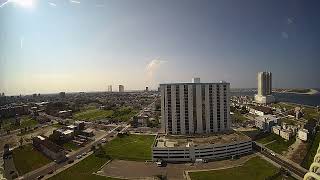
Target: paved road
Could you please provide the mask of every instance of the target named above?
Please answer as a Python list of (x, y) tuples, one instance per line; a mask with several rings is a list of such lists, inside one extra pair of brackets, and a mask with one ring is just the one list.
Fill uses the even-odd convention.
[(60, 163), (59, 164), (54, 162), (48, 164), (38, 169), (28, 173), (18, 179), (38, 179), (36, 178), (42, 175), (47, 175), (50, 171), (54, 171), (67, 165), (70, 160), (75, 160), (77, 159), (76, 156), (83, 154), (85, 151), (86, 153), (90, 151), (92, 146), (101, 143), (101, 139), (106, 138), (110, 139), (113, 137), (115, 137), (118, 132), (115, 130), (121, 127), (120, 126), (119, 124), (117, 127), (107, 132), (106, 135), (102, 136), (94, 141), (88, 144), (84, 147), (74, 152), (70, 153), (70, 156), (69, 156), (67, 161)]
[(304, 177), (305, 173), (309, 172), (308, 171), (302, 167), (294, 164), (295, 163), (290, 163), (284, 160), (284, 157), (280, 157), (282, 156), (277, 154), (276, 155), (272, 155), (270, 152), (272, 151), (268, 149), (262, 145), (261, 145), (258, 143), (254, 143), (254, 149), (258, 151), (266, 157), (278, 164), (282, 167), (286, 169), (292, 173), (302, 178)]

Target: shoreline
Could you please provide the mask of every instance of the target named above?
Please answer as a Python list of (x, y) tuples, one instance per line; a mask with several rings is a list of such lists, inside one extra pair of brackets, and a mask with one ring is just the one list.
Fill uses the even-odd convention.
[(318, 91), (314, 89), (310, 89), (310, 91), (305, 93), (293, 92), (276, 92), (279, 93), (285, 93), (292, 94), (307, 95), (312, 95), (319, 94), (319, 91)]

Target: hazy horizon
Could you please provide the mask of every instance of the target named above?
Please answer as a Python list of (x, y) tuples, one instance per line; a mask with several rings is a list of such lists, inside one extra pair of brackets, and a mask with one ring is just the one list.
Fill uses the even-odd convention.
[(257, 1), (253, 0), (237, 1), (196, 1), (192, 0), (162, 1), (139, 0), (135, 1), (125, 0), (121, 1), (113, 0), (108, 1), (100, 0), (79, 0), (75, 1), (63, 0), (28, 0), (29, 4), (22, 5), (0, 0), (0, 92), (10, 95), (41, 93), (73, 92), (106, 91), (108, 85), (112, 85), (115, 92), (118, 88), (117, 84), (123, 84), (126, 90), (143, 90), (147, 86), (151, 89), (156, 89), (159, 83), (180, 81), (185, 82), (190, 82), (192, 77), (200, 77), (202, 82), (216, 82), (222, 80), (230, 82), (232, 88), (257, 88), (256, 76), (258, 71), (271, 71), (273, 75), (273, 88), (320, 88), (319, 58), (320, 30), (319, 12), (320, 2), (314, 1), (284, 0)]

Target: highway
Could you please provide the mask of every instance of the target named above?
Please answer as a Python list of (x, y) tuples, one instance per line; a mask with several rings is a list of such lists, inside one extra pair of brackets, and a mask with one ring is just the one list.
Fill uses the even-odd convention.
[[(46, 176), (49, 172), (54, 171), (67, 165), (69, 161), (78, 159), (75, 157), (84, 153), (87, 153), (92, 150), (91, 149), (92, 146), (101, 143), (101, 139), (105, 138), (109, 141), (116, 137), (116, 134), (119, 132), (115, 131), (122, 126), (118, 125), (117, 127), (107, 132), (107, 134), (99, 138), (76, 151), (69, 156), (67, 161), (61, 163), (57, 163), (53, 162), (48, 164), (47, 165), (28, 173), (21, 177), (19, 177), (19, 179), (32, 180), (42, 175)], [(85, 158), (80, 159), (81, 160)]]
[(299, 177), (303, 178), (304, 176), (308, 171), (302, 167), (297, 165), (297, 166), (282, 159), (284, 158), (278, 156), (281, 156), (277, 154), (272, 155), (270, 151), (271, 150), (269, 150), (263, 146), (262, 146), (257, 143), (253, 142), (254, 143), (253, 145), (254, 149), (258, 151), (263, 155), (281, 166), (282, 167), (286, 169), (290, 172), (298, 176)]

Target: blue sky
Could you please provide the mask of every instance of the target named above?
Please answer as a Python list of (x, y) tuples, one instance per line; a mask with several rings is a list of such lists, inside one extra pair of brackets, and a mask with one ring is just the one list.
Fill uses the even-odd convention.
[[(273, 72), (273, 87), (320, 87), (320, 75), (319, 71), (320, 59), (320, 10), (320, 3), (316, 1), (286, 0), (270, 0), (266, 1), (254, 0), (233, 1), (229, 0), (163, 0), (159, 1), (141, 0), (24, 0), (33, 2), (32, 7), (21, 6), (14, 2), (5, 3), (0, 9), (0, 91), (9, 94), (25, 94), (37, 92), (43, 93), (65, 91), (99, 91), (106, 90), (109, 83), (115, 86), (119, 84), (124, 84), (126, 89), (144, 89), (145, 85), (155, 89), (160, 82), (190, 81), (193, 76), (201, 77), (202, 81), (211, 82), (222, 80), (229, 81), (234, 88), (249, 88), (256, 87), (256, 72), (267, 70)], [(7, 0), (0, 0), (1, 5)]]

